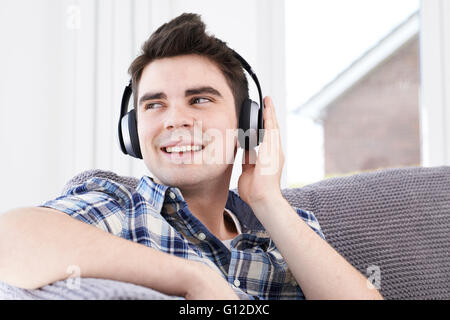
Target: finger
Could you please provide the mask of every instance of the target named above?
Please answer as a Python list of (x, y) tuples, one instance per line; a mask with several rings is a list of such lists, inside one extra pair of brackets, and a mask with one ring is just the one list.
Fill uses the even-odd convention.
[(267, 97), (268, 104), (270, 107), (271, 114), (272, 120), (274, 127), (275, 128), (279, 128), (278, 121), (277, 116), (276, 118), (276, 113), (272, 98), (271, 97)]
[[(276, 131), (276, 136), (279, 138), (275, 140), (273, 141), (279, 141), (276, 143), (281, 144), (281, 136), (280, 129), (276, 115), (276, 114), (272, 98), (268, 96), (267, 96), (265, 101), (267, 101), (267, 105), (271, 114), (271, 121), (272, 129)], [(274, 140), (277, 137), (273, 137)]]
[(272, 129), (274, 125), (273, 121), (272, 110), (270, 103), (267, 96), (266, 98), (265, 96), (264, 103), (263, 117), (264, 119), (264, 129)]
[[(266, 96), (264, 100), (265, 109), (266, 113), (265, 124), (264, 122), (265, 129), (269, 129), (264, 133), (263, 142), (263, 144), (267, 145), (271, 145), (273, 139), (277, 139), (275, 138), (280, 135), (279, 130), (278, 122), (277, 121), (275, 112), (272, 99), (268, 96)], [(275, 130), (277, 132), (271, 132)]]

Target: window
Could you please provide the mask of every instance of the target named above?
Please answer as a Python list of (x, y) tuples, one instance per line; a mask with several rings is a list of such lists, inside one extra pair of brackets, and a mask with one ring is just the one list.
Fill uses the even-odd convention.
[(286, 61), (288, 121), (287, 162), (289, 186), (300, 186), (326, 178), (392, 167), (420, 166), (419, 94), (419, 1), (409, 0), (390, 1), (356, 0), (333, 1), (329, 0), (307, 1), (286, 0)]

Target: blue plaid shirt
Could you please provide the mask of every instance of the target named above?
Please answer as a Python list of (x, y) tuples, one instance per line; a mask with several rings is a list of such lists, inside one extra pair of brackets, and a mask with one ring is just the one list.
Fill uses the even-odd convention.
[[(231, 251), (216, 237), (192, 214), (179, 189), (156, 183), (151, 177), (143, 176), (135, 190), (109, 179), (94, 177), (81, 184), (73, 186), (63, 195), (40, 206), (57, 209), (81, 221), (95, 226), (115, 235), (176, 256), (204, 263), (217, 271), (230, 284), (241, 299), (305, 299), (303, 293), (282, 257), (262, 225), (257, 219), (249, 206), (233, 190), (229, 190), (226, 208), (233, 212), (241, 223), (242, 233), (231, 240)], [(294, 208), (300, 217), (321, 237), (325, 239), (318, 222), (312, 212)]]

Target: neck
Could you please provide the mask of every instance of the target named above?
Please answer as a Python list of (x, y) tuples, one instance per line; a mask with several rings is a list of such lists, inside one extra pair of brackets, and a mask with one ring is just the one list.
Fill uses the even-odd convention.
[(224, 174), (224, 176), (218, 179), (213, 179), (204, 183), (199, 184), (192, 188), (188, 187), (180, 188), (184, 198), (187, 203), (190, 210), (208, 229), (212, 233), (221, 240), (233, 238), (236, 234), (235, 228), (226, 221), (224, 215), (224, 210), (228, 196), (229, 190), (229, 185), (231, 178), (232, 166), (230, 166)]

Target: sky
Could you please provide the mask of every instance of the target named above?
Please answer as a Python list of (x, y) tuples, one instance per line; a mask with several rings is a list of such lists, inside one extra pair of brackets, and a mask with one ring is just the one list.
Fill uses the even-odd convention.
[[(286, 99), (288, 111), (294, 110), (316, 93), (365, 52), (373, 46), (393, 29), (420, 8), (420, 0), (286, 0), (285, 20), (286, 34)], [(314, 182), (324, 178), (323, 147), (323, 136), (322, 129), (307, 119), (296, 117), (288, 113), (287, 162), (288, 184), (302, 184)]]

